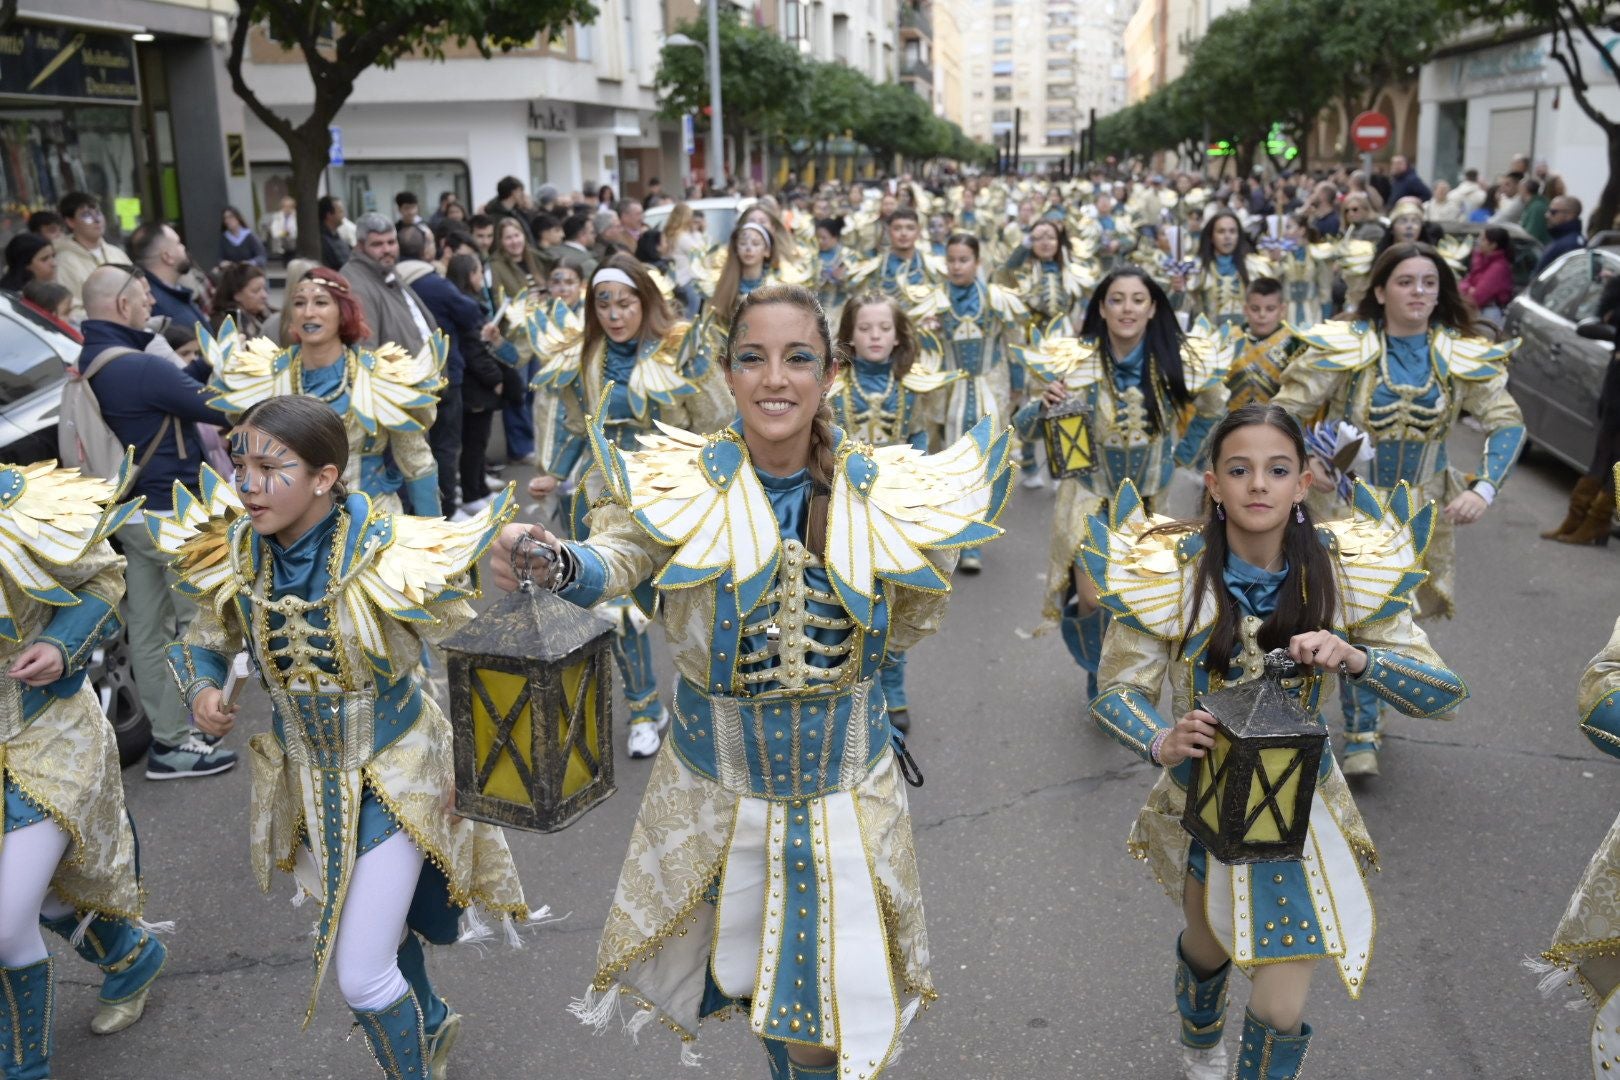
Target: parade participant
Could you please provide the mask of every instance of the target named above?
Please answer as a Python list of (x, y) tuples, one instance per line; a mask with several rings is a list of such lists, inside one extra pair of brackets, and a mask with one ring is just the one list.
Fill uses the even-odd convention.
[(906, 304), (915, 298), (914, 293), (938, 284), (946, 275), (945, 261), (917, 249), (920, 232), (919, 218), (915, 210), (901, 206), (888, 216), (886, 231), (889, 241), (888, 250), (858, 266), (852, 275), (850, 285), (852, 291), (863, 291), (868, 288), (877, 288)]
[[(905, 313), (891, 297), (871, 291), (852, 300), (843, 311), (836, 338), (840, 351), (851, 358), (848, 367), (841, 373), (828, 400), (838, 427), (852, 438), (875, 447), (905, 443), (926, 452), (931, 431), (943, 421), (947, 386), (965, 376), (963, 372), (941, 373), (936, 355), (923, 356), (920, 341)], [(898, 730), (909, 735), (910, 719), (905, 683), (906, 654), (891, 649), (879, 673), (891, 723)]]
[(847, 295), (847, 284), (856, 266), (854, 255), (843, 246), (844, 218), (819, 218), (815, 223), (819, 265), (817, 296), (829, 318), (835, 319), (841, 314)]
[(439, 516), (441, 508), (436, 465), (426, 434), (434, 419), (447, 342), (438, 330), (415, 357), (389, 342), (373, 350), (355, 345), (369, 334), (360, 306), (343, 275), (316, 267), (295, 284), (283, 318), (291, 327), (294, 344), (283, 349), (267, 338), (244, 339), (228, 319), (215, 337), (199, 327), (199, 341), (214, 373), (207, 387), (216, 396), (208, 403), (235, 419), (267, 397), (302, 393), (322, 400), (341, 418), (348, 433), (345, 485), (370, 497), (385, 512), (399, 511), (402, 493), (419, 516)]
[(1257, 277), (1249, 283), (1246, 294), (1243, 326), (1231, 328), (1223, 338), (1222, 348), (1225, 353), (1221, 366), (1226, 369), (1226, 384), (1231, 394), (1228, 405), (1232, 410), (1252, 403), (1267, 404), (1280, 387), (1283, 373), (1289, 362), (1305, 348), (1305, 343), (1284, 320), (1284, 285), (1273, 277)]
[(1168, 486), (1175, 465), (1191, 466), (1199, 460), (1206, 436), (1225, 411), (1228, 393), (1207, 324), (1197, 324), (1192, 335), (1183, 335), (1166, 293), (1145, 272), (1128, 266), (1108, 274), (1089, 301), (1077, 339), (1049, 339), (1027, 349), (1013, 348), (1030, 370), (1033, 389), (1043, 387), (1041, 398), (1024, 404), (1014, 421), (1025, 440), (1041, 438), (1043, 405), (1054, 407), (1079, 394), (1090, 412), (1091, 445), (1095, 448), (1096, 466), (1088, 477), (1065, 477), (1058, 485), (1052, 522), (1043, 629), (1058, 625), (1072, 657), (1087, 673), (1087, 696), (1096, 696), (1098, 662), (1108, 619), (1076, 558), (1089, 516), (1102, 511), (1123, 482), (1130, 480), (1142, 499), (1150, 501)]
[[(1614, 956), (1613, 929), (1620, 912), (1612, 884), (1620, 874), (1620, 820), (1616, 821), (1591, 859), (1555, 933), (1551, 947), (1526, 965), (1543, 976), (1542, 990), (1549, 995), (1562, 984), (1575, 985), (1594, 1009), (1590, 1038), (1593, 1080), (1600, 1080), (1614, 1068), (1613, 1034), (1620, 1019), (1620, 967)], [(1589, 663), (1579, 683), (1577, 707), (1582, 732), (1601, 752), (1620, 757), (1620, 620), (1617, 621), (1608, 643)], [(1620, 468), (1615, 469), (1614, 481), (1620, 485)]]
[(1282, 217), (1279, 241), (1261, 241), (1271, 265), (1269, 275), (1282, 282), (1284, 303), (1282, 318), (1291, 325), (1309, 327), (1321, 322), (1332, 302), (1335, 245), (1322, 240), (1311, 226), (1306, 211), (1299, 211)]
[[(611, 257), (594, 276), (585, 303), (582, 326), (554, 324), (546, 339), (534, 344), (543, 361), (536, 388), (557, 396), (564, 403), (566, 431), (583, 439), (589, 436), (590, 415), (599, 405), (604, 385), (614, 388), (598, 421), (615, 445), (635, 450), (641, 436), (655, 434), (658, 422), (703, 433), (721, 428), (735, 416), (734, 404), (726, 392), (717, 365), (691, 357), (695, 327), (675, 319), (656, 283), (636, 259), (623, 255)], [(629, 711), (627, 746), (631, 758), (649, 758), (657, 752), (671, 717), (659, 698), (647, 626), (649, 614), (626, 597), (609, 601), (599, 613), (616, 627), (613, 649)], [(560, 458), (543, 464), (547, 472), (528, 487), (535, 497), (545, 498), (572, 474), (573, 461)], [(751, 242), (763, 244), (761, 227), (749, 224), (727, 272), (734, 273), (755, 258)], [(600, 472), (591, 471), (580, 486), (575, 503), (589, 506), (602, 494), (604, 479)], [(582, 512), (570, 516), (574, 540), (586, 540)]]
[[(1368, 435), (1375, 456), (1361, 477), (1383, 494), (1404, 481), (1423, 499), (1444, 507), (1424, 562), (1429, 576), (1415, 593), (1420, 618), (1450, 618), (1454, 613), (1455, 527), (1477, 522), (1492, 504), (1523, 447), (1526, 435), (1522, 413), (1507, 388), (1506, 362), (1518, 346), (1518, 339), (1497, 344), (1477, 332), (1473, 309), (1460, 296), (1452, 271), (1434, 247), (1402, 243), (1387, 250), (1372, 267), (1367, 290), (1350, 322), (1327, 322), (1302, 333), (1308, 347), (1287, 369), (1274, 402), (1306, 422), (1325, 410), (1327, 419), (1347, 422)], [(1377, 696), (1344, 682), (1340, 695), (1348, 729), (1341, 763), (1347, 776), (1377, 775), (1382, 711)], [(1446, 439), (1463, 411), (1477, 419), (1486, 433), (1484, 452), (1471, 482), (1448, 462)]]
[(121, 630), (116, 608), (124, 592), (123, 563), (106, 538), (136, 511), (142, 501), (117, 502), (132, 476), (132, 453), (116, 481), (104, 481), (45, 462), (29, 466), (0, 465), (0, 489), (6, 493), (0, 521), (6, 539), (0, 550), (4, 605), (0, 613), (0, 660), (7, 676), (0, 684), (0, 773), (4, 790), (4, 831), (0, 846), (0, 992), (10, 1008), (0, 1010), (0, 1074), (19, 1080), (51, 1076), (56, 1008), (54, 969), (39, 928), (48, 927), (104, 973), (92, 1032), (106, 1036), (138, 1021), (168, 953), (140, 917), (145, 896), (138, 880), (136, 840), (125, 808), (117, 743), (85, 670), (94, 649)]
[(1230, 210), (1222, 209), (1214, 213), (1204, 225), (1198, 241), (1197, 268), (1191, 276), (1173, 275), (1171, 285), (1172, 298), (1178, 308), (1193, 317), (1201, 315), (1217, 327), (1241, 321), (1247, 287), (1252, 278), (1270, 275), (1271, 270), (1265, 258), (1254, 252), (1237, 216)]
[(176, 488), (177, 517), (148, 520), (157, 545), (171, 557), (200, 610), (181, 642), (169, 646), (169, 664), (201, 729), (218, 737), (232, 730), (237, 709), (223, 693), (236, 651), (247, 649), (270, 696), (276, 723), (250, 740), (254, 762), (251, 861), (260, 887), (268, 892), (273, 868), (292, 871), (300, 890), (320, 903), (314, 929), (314, 980), (305, 1017), (308, 1024), (329, 963), (385, 1077), (441, 1079), (461, 1023), (429, 981), (422, 943), (456, 942), (462, 916), (474, 927), (473, 903), (500, 917), (515, 944), (514, 920), (530, 916), (501, 830), (454, 815), (449, 723), (420, 683), (424, 645), (435, 645), (473, 617), (468, 599), (479, 595), (477, 561), (514, 509), (510, 489), (484, 511), (462, 523), (381, 512), (365, 494), (344, 491), (350, 440), (336, 413), (309, 397), (288, 394), (255, 404), (231, 433), (232, 482), (204, 468), (199, 498)]
[[(1128, 846), (1183, 909), (1187, 924), (1177, 939), (1175, 989), (1184, 1075), (1191, 1080), (1293, 1080), (1299, 1076), (1313, 1029), (1302, 1019), (1316, 963), (1330, 959), (1353, 999), (1360, 999), (1373, 950), (1374, 914), (1364, 875), (1378, 855), (1331, 752), (1322, 754), (1302, 858), (1247, 865), (1219, 862), (1180, 825), (1194, 768), (1215, 744), (1213, 716), (1196, 706), (1198, 695), (1261, 677), (1266, 652), (1282, 648), (1305, 674), (1281, 683), (1308, 713), (1316, 713), (1326, 676), (1368, 687), (1410, 716), (1442, 716), (1467, 696), (1466, 688), (1433, 651), (1410, 613), (1412, 585), (1422, 580), (1422, 553), (1435, 519), (1432, 504), (1419, 507), (1403, 487), (1385, 504), (1363, 485), (1356, 493), (1358, 519), (1315, 525), (1304, 502), (1313, 482), (1302, 432), (1285, 410), (1255, 403), (1227, 415), (1212, 434), (1205, 519), (1180, 523), (1150, 516), (1127, 481), (1106, 517), (1093, 518), (1082, 560), (1115, 624), (1102, 647), (1102, 692), (1089, 713), (1101, 729), (1162, 771), (1132, 831)], [(1253, 982), (1234, 1072), (1229, 1073), (1223, 1040), (1229, 975), (1234, 964)], [(1162, 717), (1156, 704), (1168, 676), (1173, 712)]]
[[(980, 280), (979, 241), (969, 234), (952, 234), (947, 250), (945, 283), (912, 310), (920, 316), (937, 318), (939, 329), (935, 337), (945, 370), (966, 376), (951, 383), (943, 421), (943, 443), (951, 445), (986, 416), (999, 428), (1011, 418), (1014, 384), (1022, 388), (1024, 377), (1021, 367), (1013, 362), (1007, 347), (1021, 340), (1029, 311), (1011, 290)], [(976, 546), (963, 549), (958, 566), (962, 573), (975, 574), (982, 570), (982, 554)]]
[(1041, 219), (1031, 228), (1027, 244), (1020, 244), (1002, 265), (999, 275), (1004, 283), (1014, 290), (1029, 311), (1030, 337), (1047, 336), (1073, 337), (1072, 313), (1086, 298), (1096, 279), (1085, 277), (1071, 256), (1069, 238), (1062, 222)]
[[(813, 293), (800, 286), (774, 286), (755, 291), (740, 304), (720, 364), (737, 402), (738, 421), (706, 437), (668, 428), (631, 454), (621, 451), (598, 424), (592, 442), (612, 496), (591, 513), (591, 540), (564, 544), (538, 526), (504, 529), (493, 559), (498, 583), (512, 588), (519, 572), (581, 606), (628, 592), (651, 577), (658, 587), (679, 680), (675, 701), (682, 724), (653, 769), (601, 944), (596, 978), (574, 1014), (601, 1029), (620, 1011), (621, 995), (645, 1007), (625, 1025), (633, 1032), (656, 1018), (691, 1043), (703, 1017), (740, 1010), (765, 1042), (774, 1079), (855, 1076), (839, 1063), (858, 1061), (868, 1080), (885, 1073), (917, 1008), (934, 997), (900, 756), (893, 752), (878, 673), (886, 653), (905, 651), (940, 624), (956, 548), (1000, 534), (993, 522), (1006, 498), (1008, 437), (985, 422), (942, 454), (928, 457), (904, 445), (874, 449), (836, 430), (825, 400), (839, 375), (838, 353)], [(883, 538), (882, 555), (864, 559), (873, 535)]]

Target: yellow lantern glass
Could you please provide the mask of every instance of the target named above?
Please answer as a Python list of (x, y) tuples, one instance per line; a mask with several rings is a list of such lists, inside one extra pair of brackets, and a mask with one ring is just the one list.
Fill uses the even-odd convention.
[(1053, 478), (1084, 477), (1091, 473), (1094, 463), (1091, 436), (1091, 411), (1079, 394), (1071, 394), (1065, 400), (1055, 405), (1043, 407), (1042, 416), (1048, 468)]
[(547, 592), (507, 595), (444, 644), (449, 674), (458, 812), (464, 816), (502, 825), (540, 831), (560, 830), (613, 793), (611, 628), (603, 621)]

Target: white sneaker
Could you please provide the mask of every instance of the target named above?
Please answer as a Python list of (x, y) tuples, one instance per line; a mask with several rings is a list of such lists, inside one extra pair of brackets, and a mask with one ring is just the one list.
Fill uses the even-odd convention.
[(667, 729), (670, 719), (667, 709), (661, 706), (661, 714), (658, 720), (646, 720), (630, 723), (627, 738), (627, 749), (632, 760), (653, 757), (661, 747), (663, 732)]
[(1184, 1046), (1180, 1047), (1182, 1067), (1185, 1080), (1226, 1080), (1229, 1068), (1229, 1058), (1223, 1041), (1208, 1049), (1197, 1049)]
[(1044, 472), (1038, 469), (1025, 474), (1020, 481), (1020, 486), (1025, 489), (1036, 490), (1045, 488), (1047, 484), (1047, 479)]
[(971, 552), (961, 555), (957, 569), (966, 574), (979, 574), (982, 569), (982, 558), (976, 553)]

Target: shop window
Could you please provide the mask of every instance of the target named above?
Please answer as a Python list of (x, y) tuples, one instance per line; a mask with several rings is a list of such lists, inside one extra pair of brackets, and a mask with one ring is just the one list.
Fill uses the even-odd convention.
[(84, 190), (98, 197), (106, 214), (108, 237), (117, 243), (140, 223), (148, 208), (144, 207), (136, 138), (136, 110), (130, 107), (54, 105), (15, 108), (8, 104), (0, 118), (0, 146), (7, 154), (9, 166), (0, 172), (0, 240), (22, 229), (29, 213), (37, 209), (54, 209), (61, 197), (71, 190)]
[(530, 177), (528, 190), (531, 194), (547, 181), (547, 141), (543, 138), (528, 138)]

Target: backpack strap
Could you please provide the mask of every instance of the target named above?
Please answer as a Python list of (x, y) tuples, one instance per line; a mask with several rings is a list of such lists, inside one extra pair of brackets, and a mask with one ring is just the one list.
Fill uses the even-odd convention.
[[(180, 419), (172, 414), (166, 414), (153, 438), (142, 453), (129, 474), (129, 482), (133, 483), (152, 458), (172, 427), (175, 435), (179, 459), (184, 460), (186, 455)], [(121, 346), (112, 346), (102, 351), (83, 373), (82, 377), (87, 383), (113, 360), (126, 355), (139, 354), (142, 350)]]

